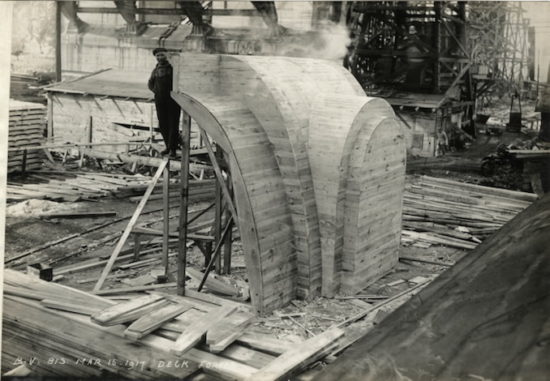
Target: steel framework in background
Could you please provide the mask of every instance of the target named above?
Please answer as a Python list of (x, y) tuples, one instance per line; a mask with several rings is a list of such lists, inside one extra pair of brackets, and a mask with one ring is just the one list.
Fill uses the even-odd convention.
[(501, 98), (505, 95), (521, 94), (525, 80), (529, 80), (529, 68), (533, 60), (533, 49), (530, 49), (529, 36), (529, 20), (524, 17), (524, 11), (520, 2), (468, 2), (468, 11), (469, 41), (472, 48), (472, 59), (476, 72), (474, 76), (478, 101), (481, 105), (489, 104), (492, 97)]
[[(346, 15), (352, 41), (345, 64), (369, 93), (382, 95), (389, 90), (394, 89), (417, 92), (443, 94), (457, 100), (472, 100), (479, 96), (512, 94), (521, 90), (523, 81), (527, 79), (530, 56), (528, 38), (529, 20), (524, 17), (524, 11), (519, 2), (447, 2), (427, 1), (417, 2), (394, 1), (390, 2), (353, 2), (348, 5)], [(423, 76), (416, 87), (408, 85), (404, 75), (410, 54), (404, 46), (407, 40), (408, 27), (415, 26), (419, 42), (427, 47), (414, 56), (417, 61), (424, 60)]]
[[(368, 92), (375, 94), (389, 88), (398, 88), (412, 91), (453, 95), (457, 99), (470, 99), (469, 81), (471, 60), (467, 42), (466, 6), (464, 2), (353, 2), (347, 10), (347, 22), (351, 32), (352, 42), (346, 65)], [(420, 77), (415, 86), (411, 86), (404, 77), (408, 63), (413, 62), (424, 66), (420, 71)], [(409, 31), (412, 25), (416, 31), (417, 51), (411, 60), (411, 35)]]

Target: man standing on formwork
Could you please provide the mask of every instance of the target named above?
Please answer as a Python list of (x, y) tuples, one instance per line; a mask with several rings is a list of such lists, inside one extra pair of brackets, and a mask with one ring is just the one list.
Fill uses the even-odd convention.
[(148, 82), (148, 88), (153, 92), (160, 131), (167, 148), (160, 153), (163, 155), (169, 154), (175, 157), (177, 148), (180, 144), (179, 126), (180, 112), (180, 106), (171, 98), (170, 93), (172, 91), (173, 69), (172, 65), (168, 62), (167, 50), (163, 48), (155, 48), (153, 54), (157, 60), (157, 64), (152, 72)]

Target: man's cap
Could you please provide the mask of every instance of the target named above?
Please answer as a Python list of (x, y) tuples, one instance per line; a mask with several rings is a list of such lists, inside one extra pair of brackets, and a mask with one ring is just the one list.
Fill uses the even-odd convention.
[(157, 55), (155, 54), (162, 52), (167, 52), (167, 49), (160, 47), (156, 48), (153, 51), (153, 55)]

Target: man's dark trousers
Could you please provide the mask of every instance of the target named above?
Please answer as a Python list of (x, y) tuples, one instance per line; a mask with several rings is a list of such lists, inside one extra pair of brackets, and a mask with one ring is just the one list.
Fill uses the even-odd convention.
[(180, 111), (181, 112), (180, 106), (171, 98), (155, 98), (155, 103), (157, 115), (159, 123), (159, 128), (168, 150), (174, 153), (178, 147), (178, 145), (180, 140), (179, 129)]

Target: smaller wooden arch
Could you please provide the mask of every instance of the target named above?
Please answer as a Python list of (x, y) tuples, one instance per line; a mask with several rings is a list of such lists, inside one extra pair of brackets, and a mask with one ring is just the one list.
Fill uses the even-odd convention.
[(292, 248), (293, 242), (292, 225), (282, 178), (265, 133), (254, 116), (246, 106), (232, 98), (202, 94), (191, 95), (180, 92), (172, 95), (185, 112), (189, 114), (201, 128), (205, 130), (229, 156), (229, 162), (238, 212), (238, 222), (250, 286), (252, 303), (258, 313), (262, 314), (280, 306), (281, 302), (292, 299), (296, 291), (296, 259)]

